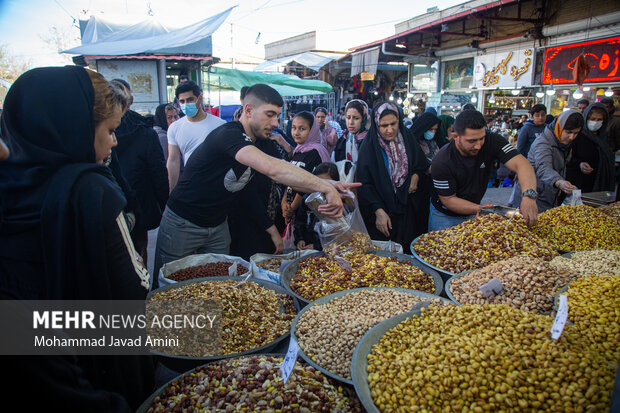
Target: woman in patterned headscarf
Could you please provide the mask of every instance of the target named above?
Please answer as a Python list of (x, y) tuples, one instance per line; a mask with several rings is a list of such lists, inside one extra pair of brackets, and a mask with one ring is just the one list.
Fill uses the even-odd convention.
[(419, 187), (420, 179), (428, 169), (429, 165), (420, 147), (416, 145), (404, 126), (401, 113), (395, 105), (389, 102), (380, 102), (373, 110), (370, 130), (361, 147), (357, 167), (357, 180), (363, 184), (358, 190), (360, 209), (371, 238), (379, 240), (392, 240), (401, 244), (408, 253), (411, 241), (427, 229), (425, 219), (428, 220), (428, 189)]

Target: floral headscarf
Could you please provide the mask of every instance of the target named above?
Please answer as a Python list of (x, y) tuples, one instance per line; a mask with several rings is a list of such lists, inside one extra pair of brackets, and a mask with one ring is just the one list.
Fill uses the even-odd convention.
[(398, 118), (399, 110), (393, 103), (385, 102), (376, 109), (374, 114), (377, 131), (378, 140), (381, 147), (386, 154), (388, 159), (389, 171), (394, 191), (404, 183), (407, 177), (408, 171), (408, 158), (403, 138), (399, 127), (398, 134), (394, 140), (390, 141), (386, 141), (381, 135), (379, 127), (379, 123), (382, 113), (387, 109), (394, 111)]

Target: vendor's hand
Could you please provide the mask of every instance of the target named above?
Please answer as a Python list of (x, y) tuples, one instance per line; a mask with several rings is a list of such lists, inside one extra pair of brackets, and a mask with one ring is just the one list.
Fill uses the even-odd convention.
[(585, 174), (589, 174), (593, 172), (595, 170), (586, 162), (581, 162), (579, 165), (581, 172)]
[(561, 180), (556, 182), (556, 185), (559, 189), (568, 194), (572, 194), (572, 191), (577, 188), (568, 181), (566, 180)]
[(480, 211), (483, 208), (491, 207), (495, 206), (491, 203), (487, 203), (479, 205), (478, 210), (476, 214), (476, 218), (479, 215)]
[(419, 181), (419, 176), (416, 172), (416, 174), (413, 174), (411, 178), (411, 181), (408, 192), (411, 193), (417, 190)]
[(330, 185), (328, 190), (325, 193), (327, 203), (319, 206), (318, 210), (320, 213), (331, 217), (338, 218), (342, 216), (343, 206), (339, 191), (335, 187)]
[(389, 232), (392, 228), (391, 220), (387, 213), (383, 209), (379, 209), (375, 212), (376, 218), (376, 226), (379, 231), (387, 237), (391, 236)]
[(527, 226), (531, 227), (535, 225), (537, 221), (538, 209), (536, 202), (536, 200), (528, 197), (522, 197), (521, 203), (519, 207), (519, 211), (523, 217)]
[(342, 196), (349, 196), (349, 197), (353, 196), (353, 193), (349, 190), (352, 188), (360, 187), (362, 184), (358, 182), (350, 183), (345, 183), (337, 181), (329, 181), (336, 189)]

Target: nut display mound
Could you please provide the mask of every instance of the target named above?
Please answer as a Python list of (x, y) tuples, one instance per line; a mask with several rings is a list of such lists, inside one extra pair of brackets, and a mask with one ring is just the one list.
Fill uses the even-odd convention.
[(533, 228), (533, 232), (557, 249), (565, 251), (593, 250), (597, 249), (620, 250), (620, 226), (615, 219), (587, 205), (581, 205), (573, 206), (567, 205), (550, 209), (539, 215), (537, 224)]
[(576, 251), (569, 257), (560, 256), (553, 259), (550, 263), (557, 268), (570, 271), (581, 276), (596, 276), (607, 275), (616, 276), (620, 275), (620, 251), (610, 250), (593, 250), (591, 251)]
[(569, 309), (569, 319), (584, 332), (585, 340), (590, 340), (593, 347), (598, 348), (601, 353), (606, 355), (613, 362), (617, 362), (620, 356), (620, 276), (600, 276), (598, 277), (585, 277), (569, 285), (567, 293), (567, 298)]
[(434, 305), (451, 305), (438, 298), (431, 298), (413, 295), (412, 293), (393, 289), (370, 289), (352, 292), (326, 303), (311, 305), (299, 316), (294, 333), (303, 352), (315, 363), (327, 371), (346, 380), (351, 380), (351, 361), (355, 347), (364, 334), (378, 323), (396, 315), (410, 311), (415, 304), (425, 301), (429, 301)]
[(223, 280), (221, 281), (207, 281), (191, 283), (163, 291), (155, 291), (150, 298), (151, 301), (156, 300), (182, 301), (197, 300), (218, 300), (221, 304), (221, 339), (222, 343), (221, 354), (198, 354), (187, 352), (178, 355), (197, 357), (203, 357), (232, 354), (246, 351), (266, 345), (289, 332), (293, 320), (296, 315), (296, 311), (291, 297), (287, 295), (278, 293), (257, 283), (249, 281), (239, 285), (239, 281), (233, 280)]
[(284, 258), (271, 258), (260, 261), (257, 265), (258, 267), (275, 273), (279, 273)]
[(320, 372), (301, 362), (297, 362), (288, 382), (284, 383), (280, 370), (282, 357), (263, 355), (218, 361), (199, 367), (171, 382), (154, 400), (147, 412), (156, 413), (175, 411), (236, 412), (306, 412), (362, 412), (363, 410), (353, 391), (339, 386)]
[(581, 330), (575, 326), (567, 325), (558, 341), (550, 338), (552, 318), (503, 305), (464, 305), (460, 306), (432, 307), (422, 310), (420, 317), (411, 317), (390, 330), (373, 346), (368, 356), (367, 379), (374, 404), (383, 412), (401, 412), (415, 406), (421, 411), (433, 412), (488, 411), (549, 411), (556, 412), (579, 411), (608, 412), (617, 365), (590, 347)]
[(620, 225), (620, 201), (618, 202), (617, 202), (600, 207), (598, 210), (599, 211), (605, 214), (614, 218)]
[[(185, 268), (170, 274), (167, 278), (178, 282), (193, 279), (216, 276), (229, 276), (229, 268), (235, 263), (227, 262), (216, 262), (214, 263), (209, 263), (202, 265)], [(241, 275), (247, 273), (249, 269), (242, 265), (236, 264), (237, 275)]]
[(372, 254), (357, 254), (348, 256), (348, 261), (342, 263), (327, 257), (310, 257), (300, 260), (297, 272), (291, 280), (290, 287), (297, 295), (309, 301), (313, 301), (323, 296), (340, 291), (365, 287), (396, 287), (433, 293), (435, 289), (433, 277), (407, 261), (399, 260), (394, 257), (384, 257)]
[(497, 214), (489, 214), (479, 216), (452, 227), (447, 228), (422, 235), (412, 246), (417, 255), (426, 262), (445, 271), (456, 273), (482, 268), (493, 263), (516, 256), (525, 256), (541, 258), (549, 260), (558, 255), (557, 251), (549, 244), (538, 237), (534, 236), (524, 223), (523, 219), (519, 216), (509, 220)]
[[(570, 271), (558, 269), (547, 261), (539, 258), (519, 257), (515, 257), (490, 265), (482, 269), (473, 271), (454, 278), (450, 281), (450, 292), (459, 303), (480, 304), (506, 304), (525, 311), (533, 311), (540, 314), (550, 315), (553, 311), (555, 294), (563, 287), (577, 279), (578, 275)], [(500, 294), (488, 298), (480, 291), (479, 286), (487, 283), (496, 277), (502, 284), (504, 289)]]

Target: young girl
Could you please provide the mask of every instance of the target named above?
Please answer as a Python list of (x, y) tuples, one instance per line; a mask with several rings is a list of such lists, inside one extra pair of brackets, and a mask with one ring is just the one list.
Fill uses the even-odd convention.
[(347, 160), (354, 163), (357, 163), (358, 154), (360, 146), (363, 140), (367, 136), (366, 124), (368, 117), (369, 110), (367, 105), (364, 101), (356, 99), (349, 102), (346, 106), (346, 120), (347, 130), (338, 141), (334, 150), (334, 161), (338, 162), (343, 160)]
[[(314, 229), (317, 221), (316, 217), (304, 203), (299, 210), (296, 216), (294, 231), (295, 244), (298, 250), (311, 249), (321, 250), (321, 244), (318, 235)], [(315, 168), (313, 174), (323, 179), (329, 179), (335, 181), (339, 181), (339, 174), (337, 166), (330, 162), (325, 162), (320, 164)]]
[[(329, 162), (329, 154), (323, 145), (321, 145), (321, 136), (319, 126), (311, 112), (304, 111), (299, 113), (293, 118), (291, 132), (294, 140), (297, 145), (294, 151), (290, 162), (295, 165), (304, 169), (309, 172), (312, 172), (316, 166), (323, 162)], [(295, 192), (292, 188), (288, 187), (281, 203), (282, 211), (286, 224), (292, 223), (294, 220), (295, 213), (303, 201), (302, 195)]]

